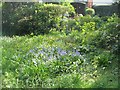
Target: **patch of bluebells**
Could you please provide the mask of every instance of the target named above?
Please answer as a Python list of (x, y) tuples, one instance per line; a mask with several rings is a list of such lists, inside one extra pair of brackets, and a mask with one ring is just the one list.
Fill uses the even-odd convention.
[[(71, 50), (65, 50), (58, 47), (46, 47), (48, 48), (43, 47), (41, 48), (36, 48), (29, 50), (30, 51), (26, 54), (29, 55), (30, 54), (37, 58), (40, 58), (45, 61), (52, 60), (61, 60), (61, 59), (63, 56), (65, 61), (65, 55), (67, 58), (67, 56), (72, 58), (76, 57), (82, 59), (83, 59), (83, 58), (79, 51), (75, 50), (73, 50), (69, 51)], [(35, 60), (34, 61), (35, 63)]]

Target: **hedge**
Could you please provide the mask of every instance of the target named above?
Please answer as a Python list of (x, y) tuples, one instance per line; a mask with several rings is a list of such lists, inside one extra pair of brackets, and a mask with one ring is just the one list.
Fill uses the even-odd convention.
[(70, 5), (65, 6), (65, 5), (50, 4), (38, 3), (21, 3), (19, 6), (19, 7), (14, 8), (13, 6), (18, 5), (15, 5), (19, 3), (4, 3), (3, 6), (3, 10), (2, 12), (4, 13), (3, 18), (3, 24), (2, 22), (3, 30), (3, 35), (24, 35), (32, 33), (37, 34), (35, 35), (49, 33), (49, 31), (53, 28), (55, 28), (59, 26), (60, 24), (60, 20), (61, 20), (63, 15), (67, 12), (70, 13), (75, 12), (73, 7)]

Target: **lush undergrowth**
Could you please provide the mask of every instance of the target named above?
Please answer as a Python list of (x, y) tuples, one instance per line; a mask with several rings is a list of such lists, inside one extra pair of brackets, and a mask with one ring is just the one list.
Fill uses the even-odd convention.
[[(0, 38), (1, 44), (2, 44), (0, 48), (2, 51), (2, 83), (3, 87), (12, 88), (38, 87), (43, 88), (118, 88), (118, 57), (120, 57), (120, 42), (119, 44), (120, 36), (119, 38), (120, 32), (120, 18), (115, 14), (110, 17), (100, 17), (89, 14), (85, 16), (75, 14), (74, 9), (70, 4), (62, 6), (63, 5), (43, 4), (35, 4), (31, 3), (30, 6), (22, 3), (21, 4), (15, 3), (4, 3), (3, 8), (3, 24), (2, 22), (3, 30), (3, 37)], [(19, 4), (19, 8), (15, 8), (12, 6), (18, 6)]]
[(80, 38), (81, 40), (80, 33), (81, 32), (76, 31), (72, 31), (71, 34), (67, 35), (65, 33), (61, 32), (50, 32), (52, 33), (46, 35), (32, 36), (31, 35), (27, 36), (2, 37), (1, 39), (2, 43), (2, 83), (3, 87), (33, 87), (52, 88), (117, 88), (118, 86), (118, 67), (117, 55), (113, 54), (114, 53), (109, 50), (103, 49), (90, 46), (86, 47), (84, 43), (82, 46), (79, 40)]

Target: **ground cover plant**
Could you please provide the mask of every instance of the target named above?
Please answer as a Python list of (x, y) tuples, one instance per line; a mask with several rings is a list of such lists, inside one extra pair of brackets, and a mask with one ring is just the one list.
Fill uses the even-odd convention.
[[(53, 21), (53, 24), (46, 22), (40, 24), (37, 22), (42, 19), (44, 19), (37, 16), (31, 18), (36, 18), (32, 21), (38, 25), (36, 29), (33, 29), (31, 25), (30, 32), (26, 34), (21, 32), (21, 35), (13, 35), (0, 37), (1, 46), (0, 48), (2, 51), (2, 86), (5, 88), (30, 88), (28, 87), (37, 88), (119, 88), (118, 78), (119, 54), (120, 44), (119, 46), (120, 22), (120, 18), (115, 14), (109, 17), (102, 17), (86, 15), (87, 16), (76, 16), (74, 10), (71, 12), (64, 12), (62, 18), (59, 14), (53, 18), (51, 11), (48, 10), (50, 14), (50, 17), (46, 15), (42, 15), (48, 20)], [(46, 4), (41, 6), (37, 5), (38, 7), (38, 12), (40, 9), (39, 15), (45, 14), (47, 13), (42, 12), (42, 9), (46, 10), (47, 7), (52, 7), (50, 8), (58, 7), (57, 5), (50, 5)], [(26, 24), (22, 23), (19, 24), (18, 30), (22, 29), (24, 32)], [(64, 13), (70, 14), (68, 16), (64, 16)], [(71, 13), (75, 15), (74, 19), (71, 15)], [(49, 23), (53, 26), (48, 27)], [(65, 6), (60, 5), (59, 7), (63, 7)], [(37, 21), (38, 17), (40, 19)], [(38, 26), (40, 28), (38, 31)], [(48, 31), (46, 34), (46, 29)], [(11, 27), (15, 27), (14, 25)]]

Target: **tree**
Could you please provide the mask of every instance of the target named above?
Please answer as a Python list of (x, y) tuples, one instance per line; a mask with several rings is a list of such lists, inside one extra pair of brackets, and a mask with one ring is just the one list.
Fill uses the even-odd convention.
[(120, 0), (113, 0), (113, 4), (118, 6), (118, 15), (120, 18)]
[[(15, 27), (17, 27), (18, 21), (20, 17), (18, 18), (17, 17), (18, 15), (19, 14), (15, 12), (19, 10), (17, 9), (22, 9), (24, 4), (25, 7), (27, 5), (29, 7), (33, 6), (34, 3), (33, 2), (27, 3), (29, 2), (3, 2), (2, 5), (2, 35), (11, 35), (16, 32)], [(15, 19), (15, 17), (17, 18), (18, 19)], [(26, 16), (25, 14), (24, 16)]]

